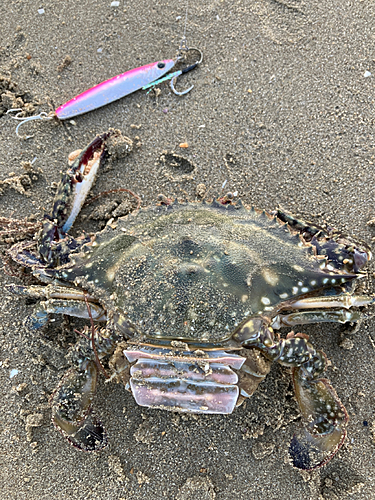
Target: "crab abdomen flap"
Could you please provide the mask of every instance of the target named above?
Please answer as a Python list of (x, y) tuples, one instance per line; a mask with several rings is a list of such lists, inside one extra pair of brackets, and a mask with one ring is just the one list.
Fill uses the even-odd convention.
[(232, 412), (236, 405), (239, 396), (238, 375), (231, 369), (231, 365), (239, 368), (246, 359), (237, 355), (229, 355), (223, 351), (209, 352), (202, 352), (203, 357), (196, 356), (192, 353), (175, 354), (166, 349), (140, 349), (136, 351), (123, 351), (130, 361), (136, 356), (138, 360), (131, 368), (130, 388), (137, 403), (142, 406), (182, 412), (227, 414)]

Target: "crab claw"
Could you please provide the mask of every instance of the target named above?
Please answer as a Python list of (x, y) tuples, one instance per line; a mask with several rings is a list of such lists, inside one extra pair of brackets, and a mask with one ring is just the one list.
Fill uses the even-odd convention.
[(94, 361), (89, 361), (85, 370), (72, 370), (65, 376), (56, 390), (52, 397), (52, 421), (55, 426), (73, 446), (83, 451), (97, 451), (105, 447), (107, 443), (107, 433), (102, 423), (91, 413), (91, 404), (96, 391), (97, 379), (98, 372)]
[(346, 436), (346, 425), (348, 421), (348, 415), (345, 408), (327, 379), (320, 378), (308, 379), (303, 368), (293, 368), (293, 379), (296, 396), (304, 422), (304, 428), (294, 435), (290, 445), (289, 452), (293, 465), (299, 469), (312, 470), (326, 464), (335, 455), (342, 445)]
[(53, 263), (53, 245), (64, 239), (80, 211), (95, 180), (98, 171), (105, 157), (106, 151), (106, 141), (115, 131), (111, 129), (107, 132), (97, 136), (91, 143), (77, 155), (67, 172), (62, 175), (55, 197), (52, 210), (50, 214), (45, 216), (43, 227), (39, 241), (39, 252), (47, 264)]
[[(91, 188), (95, 180), (98, 170), (104, 159), (106, 150), (105, 147), (106, 141), (111, 134), (111, 130), (106, 133), (96, 136), (94, 140), (83, 150), (75, 158), (70, 168), (63, 176), (56, 194), (53, 210), (55, 216), (63, 224), (62, 227), (63, 232), (67, 232), (73, 224), (75, 219), (80, 211)], [(63, 199), (64, 203), (60, 204)]]

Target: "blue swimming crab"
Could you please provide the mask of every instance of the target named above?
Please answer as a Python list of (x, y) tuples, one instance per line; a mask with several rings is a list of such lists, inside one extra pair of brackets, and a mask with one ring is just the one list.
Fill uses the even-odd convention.
[(25, 323), (29, 330), (36, 331), (45, 326), (51, 313), (91, 319), (91, 328), (81, 335), (68, 356), (72, 366), (51, 397), (53, 425), (78, 449), (89, 451), (101, 450), (107, 443), (106, 429), (91, 410), (99, 373), (111, 369), (114, 377), (122, 380), (139, 405), (182, 412), (229, 414), (253, 393), (266, 376), (273, 361), (290, 368), (303, 425), (293, 437), (289, 450), (292, 463), (297, 468), (310, 470), (329, 462), (345, 440), (348, 415), (337, 394), (323, 374), (327, 365), (326, 355), (313, 347), (306, 335), (292, 332), (282, 339), (276, 329), (320, 322), (355, 322), (361, 318), (360, 309), (372, 303), (373, 297), (355, 293), (355, 288), (371, 255), (369, 248), (329, 227), (321, 227), (299, 220), (280, 210), (272, 213), (247, 208), (230, 195), (207, 202), (177, 202), (161, 196), (155, 205), (120, 218), (95, 235), (75, 239), (67, 233), (79, 212), (106, 154), (111, 131), (98, 136), (78, 155), (62, 178), (50, 214), (45, 215), (42, 230), (33, 242), (17, 243), (9, 251), (16, 262), (28, 268), (42, 284), (30, 286), (10, 285), (11, 292), (40, 300)]

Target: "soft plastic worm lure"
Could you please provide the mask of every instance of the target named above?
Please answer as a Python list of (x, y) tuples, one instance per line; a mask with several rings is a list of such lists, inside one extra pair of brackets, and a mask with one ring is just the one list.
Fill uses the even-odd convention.
[[(18, 112), (13, 118), (21, 121), (16, 128), (16, 133), (20, 138), (19, 129), (24, 123), (34, 120), (43, 120), (43, 121), (55, 119), (64, 120), (72, 118), (94, 110), (106, 105), (134, 92), (140, 89), (147, 89), (153, 87), (166, 80), (171, 80), (171, 89), (177, 95), (183, 95), (191, 90), (193, 86), (182, 92), (177, 92), (174, 86), (177, 77), (193, 69), (202, 62), (203, 58), (202, 52), (195, 48), (185, 48), (186, 51), (196, 50), (200, 55), (199, 61), (183, 69), (164, 77), (165, 74), (173, 68), (178, 61), (182, 59), (181, 50), (175, 59), (169, 59), (156, 62), (130, 70), (107, 80), (89, 89), (58, 107), (54, 112), (48, 114), (44, 112), (34, 116), (26, 117), (19, 116), (22, 109), (10, 109), (7, 113)], [(26, 136), (25, 140), (33, 136)]]

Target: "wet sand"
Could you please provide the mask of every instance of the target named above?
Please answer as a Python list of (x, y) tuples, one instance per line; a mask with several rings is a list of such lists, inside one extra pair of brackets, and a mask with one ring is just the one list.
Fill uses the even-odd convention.
[[(99, 175), (93, 193), (124, 187), (140, 195), (144, 207), (153, 202), (159, 193), (194, 200), (202, 192), (202, 183), (210, 193), (238, 192), (244, 203), (271, 211), (278, 206), (316, 222), (324, 221), (370, 244), (375, 231), (366, 222), (374, 217), (374, 89), (375, 67), (373, 22), (375, 7), (369, 0), (353, 2), (286, 0), (229, 1), (190, 2), (186, 35), (189, 44), (204, 51), (203, 65), (177, 80), (178, 89), (194, 84), (194, 89), (184, 97), (176, 97), (165, 82), (157, 95), (140, 91), (106, 107), (64, 123), (38, 122), (24, 126), (24, 131), (35, 136), (25, 142), (15, 136), (15, 122), (5, 115), (0, 117), (0, 180), (20, 179), (1, 184), (1, 215), (22, 218), (33, 214), (38, 221), (53, 200), (54, 188), (70, 152), (88, 144), (96, 134), (115, 126), (134, 141), (134, 151), (125, 158), (112, 161)], [(330, 464), (310, 474), (297, 471), (288, 462), (288, 444), (300, 419), (288, 371), (276, 365), (255, 395), (230, 416), (190, 416), (140, 408), (121, 385), (100, 383), (94, 409), (108, 428), (109, 446), (99, 454), (81, 453), (70, 447), (51, 425), (48, 398), (68, 367), (65, 355), (75, 333), (66, 334), (76, 323), (56, 321), (42, 334), (28, 332), (22, 324), (33, 306), (3, 291), (0, 330), (0, 498), (16, 500), (115, 499), (306, 499), (374, 499), (375, 460), (374, 455), (375, 332), (373, 319), (364, 319), (357, 332), (344, 325), (302, 327), (316, 347), (324, 350), (332, 364), (326, 372), (349, 413), (348, 440)], [(157, 60), (174, 57), (184, 29), (185, 3), (142, 0), (111, 6), (111, 1), (39, 2), (3, 2), (0, 8), (2, 23), (0, 39), (1, 112), (19, 103), (48, 112), (95, 84), (129, 69)], [(162, 161), (164, 152), (180, 155), (184, 162)], [(2, 272), (1, 285), (20, 281)], [(34, 173), (26, 172), (24, 162), (33, 162)], [(373, 292), (371, 265), (367, 284)], [(85, 223), (77, 221), (78, 234)]]

